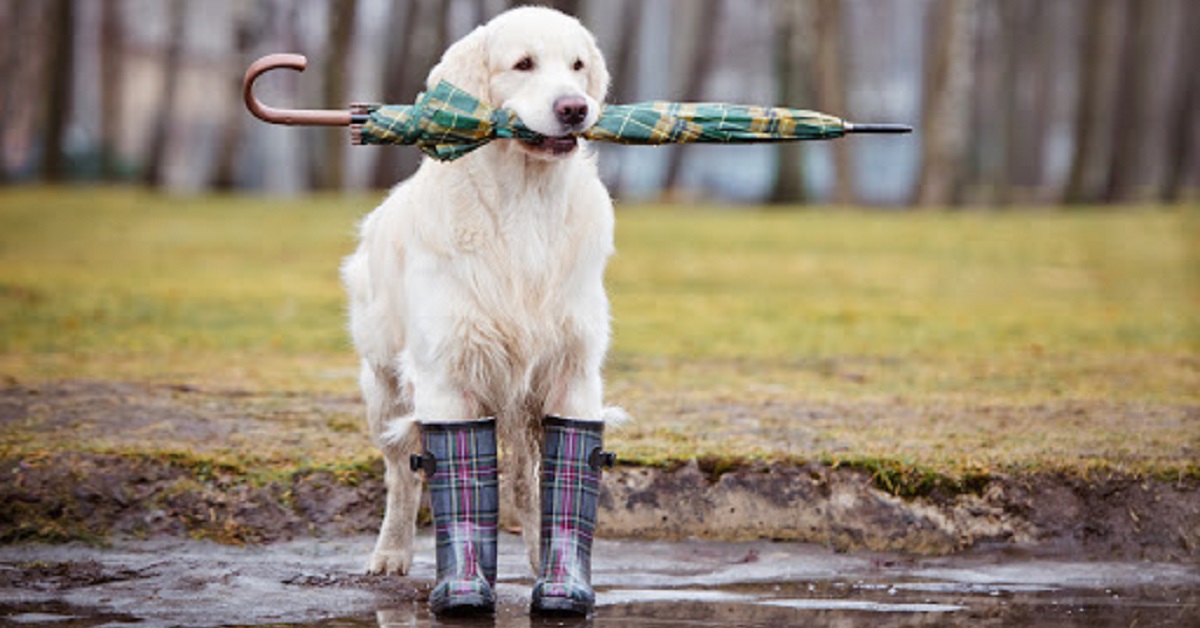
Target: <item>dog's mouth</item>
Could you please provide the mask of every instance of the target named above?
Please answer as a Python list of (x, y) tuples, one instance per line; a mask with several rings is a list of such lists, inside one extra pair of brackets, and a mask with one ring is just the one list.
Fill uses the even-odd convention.
[(568, 154), (575, 150), (578, 144), (578, 139), (574, 136), (568, 135), (566, 136), (539, 136), (535, 139), (525, 139), (521, 140), (524, 145), (534, 151), (557, 156)]

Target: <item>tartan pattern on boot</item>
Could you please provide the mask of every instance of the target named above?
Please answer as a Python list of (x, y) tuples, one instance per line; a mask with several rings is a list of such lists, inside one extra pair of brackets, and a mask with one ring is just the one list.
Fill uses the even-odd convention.
[(494, 418), (467, 422), (421, 424), (421, 430), (426, 456), (432, 457), (434, 469), (428, 480), (436, 539), (437, 584), (430, 597), (430, 605), (435, 614), (462, 612), (487, 612), (493, 610), (497, 557), (497, 523), (498, 507), (497, 454)]
[(541, 475), (541, 562), (539, 577), (534, 587), (532, 599), (534, 612), (586, 615), (594, 606), (594, 593), (590, 585), (591, 569), (591, 551), (599, 497), (600, 470), (597, 453), (602, 447), (603, 422), (583, 421), (548, 416), (544, 423), (544, 445)]

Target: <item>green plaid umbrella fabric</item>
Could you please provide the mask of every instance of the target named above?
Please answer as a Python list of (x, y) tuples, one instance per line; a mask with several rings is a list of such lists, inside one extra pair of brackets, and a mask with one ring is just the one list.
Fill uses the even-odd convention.
[[(772, 142), (839, 138), (849, 132), (906, 132), (911, 129), (897, 125), (855, 125), (833, 116), (808, 110), (709, 103), (646, 102), (635, 104), (606, 106), (594, 125), (580, 134), (584, 139), (629, 144), (652, 145), (695, 142), (720, 143)], [(430, 156), (443, 161), (453, 160), (494, 139), (505, 138), (536, 140), (542, 136), (525, 126), (512, 112), (494, 108), (447, 82), (441, 82), (432, 90), (420, 96), (414, 105), (355, 105), (356, 122), (352, 126), (352, 141), (356, 144), (397, 144), (414, 145)]]

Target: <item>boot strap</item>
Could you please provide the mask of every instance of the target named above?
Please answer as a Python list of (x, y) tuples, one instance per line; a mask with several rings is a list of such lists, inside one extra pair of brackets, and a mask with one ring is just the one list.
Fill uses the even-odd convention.
[(598, 471), (603, 468), (614, 468), (617, 458), (616, 453), (602, 451), (601, 447), (595, 447), (592, 451), (588, 459), (588, 463), (591, 468)]
[[(425, 452), (418, 454), (411, 454), (410, 459), (410, 467), (413, 472), (424, 471), (427, 477), (434, 475), (437, 469), (437, 460), (431, 453)], [(600, 447), (595, 447), (588, 458), (588, 465), (595, 470), (599, 470), (603, 468), (613, 468), (617, 460), (616, 453), (603, 451)]]
[(437, 467), (437, 461), (435, 456), (429, 452), (424, 452), (419, 454), (412, 454), (410, 457), (410, 467), (413, 472), (419, 472), (424, 470), (426, 477), (431, 477), (436, 473)]

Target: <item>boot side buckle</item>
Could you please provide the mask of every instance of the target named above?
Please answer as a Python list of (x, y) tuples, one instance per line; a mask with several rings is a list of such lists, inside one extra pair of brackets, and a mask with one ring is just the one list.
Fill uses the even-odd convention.
[(596, 447), (592, 451), (588, 459), (588, 463), (591, 468), (598, 471), (602, 468), (614, 468), (617, 458), (616, 453), (602, 451), (600, 447)]
[(431, 477), (436, 473), (437, 467), (437, 461), (433, 454), (427, 452), (422, 453), (415, 453), (410, 456), (410, 467), (413, 472), (419, 472), (424, 470), (426, 477)]

